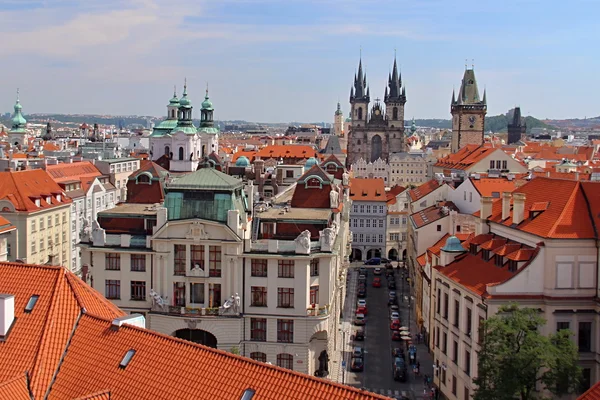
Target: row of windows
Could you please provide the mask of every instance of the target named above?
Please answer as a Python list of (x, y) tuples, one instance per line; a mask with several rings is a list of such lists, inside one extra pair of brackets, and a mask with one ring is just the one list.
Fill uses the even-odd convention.
[[(221, 277), (222, 270), (221, 272), (222, 257), (221, 246), (209, 246), (209, 277)], [(174, 275), (185, 276), (186, 272), (186, 245), (176, 245), (174, 247)], [(190, 245), (190, 268), (198, 268), (205, 269), (204, 249), (205, 249), (204, 245)]]
[[(425, 171), (421, 170), (408, 170), (407, 168), (406, 173), (407, 174), (418, 174), (422, 175), (425, 174)], [(403, 170), (391, 170), (392, 174), (396, 174), (396, 173), (400, 174), (404, 174), (406, 172)]]
[[(205, 283), (189, 283), (189, 303), (196, 304), (205, 304)], [(186, 307), (186, 300), (187, 284), (184, 282), (175, 282), (173, 285), (173, 299), (172, 306)], [(137, 301), (146, 301), (146, 281), (130, 281), (130, 300)], [(105, 280), (105, 297), (108, 299), (117, 300), (121, 299), (121, 280)], [(221, 303), (221, 285), (209, 283), (208, 286), (209, 290), (208, 294), (209, 298), (208, 307), (218, 307)]]
[[(40, 238), (39, 241), (39, 251), (43, 251), (46, 247), (46, 241), (47, 243), (47, 248), (52, 250), (56, 246), (60, 246), (61, 243), (58, 232), (54, 234), (54, 240), (51, 235), (46, 238)], [(31, 253), (34, 254), (38, 251), (38, 249), (36, 246), (36, 240), (31, 240), (30, 247)], [(62, 243), (67, 243), (66, 232), (62, 232)]]
[[(277, 288), (277, 308), (294, 308), (294, 288)], [(256, 307), (267, 307), (267, 287), (257, 286), (251, 286), (251, 306)], [(319, 285), (310, 286), (310, 294), (309, 298), (310, 304), (317, 304), (319, 301)]]
[(110, 172), (113, 173), (117, 173), (131, 171), (135, 171), (140, 168), (139, 167), (136, 161), (131, 161), (133, 162), (125, 162), (114, 164), (110, 166)]
[(376, 220), (360, 218), (352, 218), (351, 221), (351, 225), (352, 227), (369, 228), (377, 228), (377, 224), (379, 228), (384, 228), (384, 220), (382, 219)]
[(378, 234), (380, 235), (375, 234), (371, 235), (372, 234), (353, 233), (353, 242), (377, 243), (383, 243), (384, 241), (384, 235), (382, 234)]
[[(440, 336), (441, 338), (441, 350), (443, 354), (447, 355), (448, 351), (448, 333), (445, 331), (441, 332), (439, 331), (443, 330), (436, 327), (434, 334), (434, 338), (435, 346), (440, 350)], [(465, 343), (465, 348), (463, 354), (462, 367), (464, 371), (467, 376), (471, 376), (471, 364), (472, 366), (471, 353), (470, 348), (466, 347)], [(452, 350), (451, 359), (456, 365), (460, 367), (459, 358), (459, 344), (458, 340), (453, 340), (453, 345)]]
[[(390, 225), (396, 226), (400, 225), (400, 221), (404, 227), (407, 223), (407, 217), (401, 217), (403, 218), (397, 217), (391, 217), (390, 220)], [(407, 205), (406, 202), (405, 204)]]
[(353, 212), (355, 213), (359, 212), (362, 213), (378, 213), (382, 214), (385, 213), (385, 206), (381, 205), (378, 206), (374, 205), (373, 206), (369, 205), (355, 205), (357, 204), (353, 205)]
[(402, 233), (402, 237), (399, 233), (393, 233), (389, 234), (389, 240), (392, 241), (399, 241), (401, 237), (403, 242), (407, 240), (407, 235), (406, 233)]
[[(280, 367), (289, 369), (293, 371), (293, 354), (281, 353), (276, 356), (276, 365)], [(256, 361), (263, 362), (267, 363), (267, 355), (262, 352), (250, 352), (250, 358)]]
[[(591, 321), (579, 321), (578, 324), (577, 336), (578, 346), (579, 352), (592, 352), (592, 330), (593, 326)], [(570, 321), (558, 321), (557, 324), (557, 331), (570, 329)]]
[[(39, 218), (39, 229), (40, 231), (45, 229), (45, 225), (44, 222), (47, 221), (46, 227), (51, 228), (54, 220), (54, 225), (59, 226), (61, 223), (61, 219), (59, 215), (55, 213), (54, 218), (48, 215), (46, 219), (43, 217)], [(32, 233), (37, 231), (36, 219), (32, 219), (30, 223), (31, 225), (31, 231)], [(63, 211), (62, 216), (62, 224), (67, 223), (67, 213)]]
[[(294, 324), (294, 320), (286, 319), (277, 319), (277, 342), (284, 343), (293, 343)], [(267, 337), (267, 322), (266, 318), (251, 318), (251, 341), (260, 341), (265, 342)]]
[[(131, 271), (144, 272), (146, 271), (146, 255), (142, 254), (130, 254), (130, 265)], [(105, 253), (105, 270), (121, 270), (121, 253)]]
[[(264, 259), (251, 259), (251, 276), (258, 277), (267, 277), (268, 272), (268, 260)], [(294, 278), (294, 260), (278, 260), (278, 278)], [(319, 276), (319, 259), (310, 259), (310, 276)]]
[(491, 166), (488, 168), (492, 169), (496, 169), (507, 170), (507, 160), (490, 160), (489, 165)]

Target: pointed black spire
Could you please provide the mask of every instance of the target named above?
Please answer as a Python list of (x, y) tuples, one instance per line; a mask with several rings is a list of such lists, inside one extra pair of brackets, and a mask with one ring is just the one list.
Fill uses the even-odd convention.
[(451, 103), (452, 105), (456, 103), (455, 95), (455, 91), (453, 88), (452, 99)]
[(366, 93), (367, 91), (367, 81), (366, 74), (363, 70), (362, 63), (362, 58), (359, 61), (358, 71), (355, 75), (354, 83), (353, 87), (351, 91), (351, 101), (365, 101), (368, 96)]
[(394, 60), (391, 74), (389, 76), (389, 80), (388, 85), (389, 89), (387, 99), (396, 102), (401, 100), (400, 98), (402, 95), (401, 80), (397, 63), (396, 56)]

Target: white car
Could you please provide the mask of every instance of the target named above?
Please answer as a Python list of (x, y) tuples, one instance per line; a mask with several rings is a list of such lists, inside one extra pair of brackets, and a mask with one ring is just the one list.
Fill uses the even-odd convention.
[(382, 269), (379, 267), (378, 267), (374, 269), (374, 275), (381, 275), (382, 273)]
[(357, 307), (366, 307), (366, 299), (359, 299), (357, 302)]
[(399, 313), (394, 311), (390, 314), (390, 318), (391, 320), (395, 320), (400, 319), (400, 317)]

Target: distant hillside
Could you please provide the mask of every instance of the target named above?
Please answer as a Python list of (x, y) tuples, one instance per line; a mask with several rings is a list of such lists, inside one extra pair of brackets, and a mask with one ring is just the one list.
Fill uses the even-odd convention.
[[(508, 118), (506, 114), (501, 115), (486, 117), (485, 124), (485, 130), (495, 132), (507, 132)], [(555, 130), (556, 127), (547, 124), (531, 116), (526, 116), (525, 120), (527, 127), (527, 133), (530, 133), (532, 128), (544, 128), (550, 130)]]
[[(451, 129), (451, 120), (441, 119), (415, 119), (415, 124), (418, 126), (435, 128), (442, 129)], [(413, 121), (406, 121), (404, 125), (409, 126)]]

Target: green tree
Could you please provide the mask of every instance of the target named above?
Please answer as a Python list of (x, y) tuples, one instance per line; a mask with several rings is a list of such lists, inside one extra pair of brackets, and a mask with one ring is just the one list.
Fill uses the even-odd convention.
[(581, 371), (578, 365), (578, 350), (571, 339), (572, 333), (566, 329), (547, 336), (541, 334), (539, 329), (547, 323), (539, 314), (538, 310), (530, 308), (520, 308), (514, 303), (501, 308), (498, 314), (485, 321), (483, 327), (483, 339), (478, 359), (478, 377), (473, 380), (478, 387), (474, 394), (474, 400), (545, 399), (544, 394), (535, 390), (537, 385), (556, 396), (576, 391), (579, 386)]
[(234, 346), (230, 349), (230, 353), (237, 355), (240, 355), (240, 350), (238, 346)]

